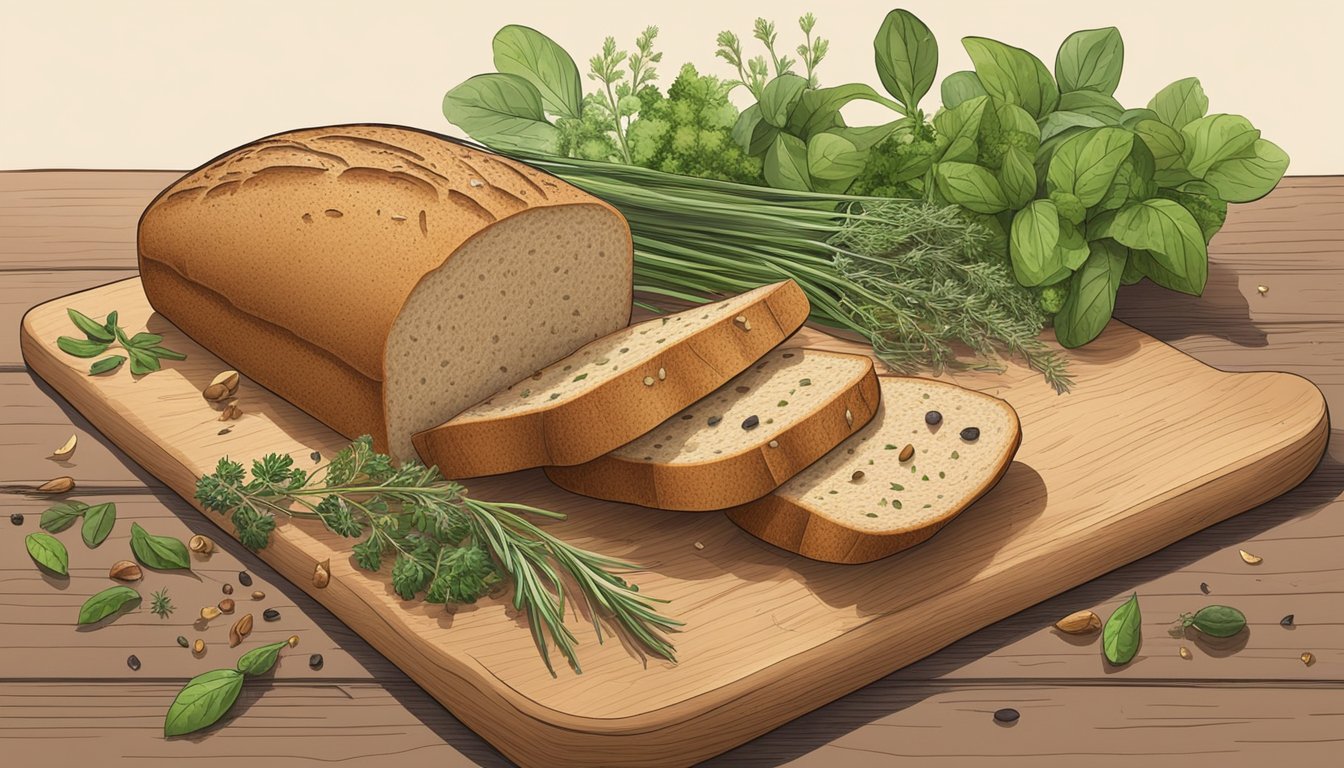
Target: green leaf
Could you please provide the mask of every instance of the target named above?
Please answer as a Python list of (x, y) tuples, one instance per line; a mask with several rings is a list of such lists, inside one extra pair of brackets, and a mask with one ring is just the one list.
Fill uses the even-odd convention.
[(891, 135), (904, 121), (903, 119), (881, 125), (856, 127), (839, 126), (827, 129), (824, 133), (837, 135), (853, 144), (858, 151), (865, 152)]
[(1015, 275), (1019, 283), (1028, 287), (1042, 284), (1046, 279), (1064, 266), (1056, 248), (1060, 233), (1059, 219), (1055, 205), (1050, 200), (1034, 200), (1014, 216), (1010, 237), (1010, 255)]
[(1214, 164), (1204, 176), (1205, 180), (1216, 188), (1220, 197), (1228, 202), (1239, 203), (1249, 202), (1260, 198), (1269, 193), (1283, 176), (1289, 166), (1289, 156), (1280, 148), (1268, 140), (1258, 139), (1249, 149), (1238, 155)]
[(1061, 224), (1060, 238), (1056, 248), (1059, 253), (1058, 257), (1068, 271), (1076, 271), (1083, 265), (1090, 254), (1091, 249), (1087, 240), (1077, 224)]
[(1161, 170), (1182, 167), (1185, 145), (1185, 139), (1181, 132), (1157, 120), (1142, 120), (1134, 126), (1135, 133), (1149, 149), (1154, 159), (1156, 169)]
[(403, 552), (396, 556), (391, 574), (391, 581), (394, 591), (405, 600), (413, 600), (418, 592), (426, 586), (432, 575), (430, 571), (414, 558)]
[(126, 586), (113, 586), (98, 593), (87, 599), (80, 608), (77, 623), (81, 625), (93, 624), (120, 611), (128, 605), (141, 599), (141, 595), (134, 589)]
[(498, 31), (492, 40), (493, 62), (499, 72), (522, 77), (534, 86), (541, 98), (543, 104), (552, 114), (577, 119), (581, 117), (582, 87), (580, 75), (575, 62), (565, 50), (547, 36), (534, 29), (519, 25), (507, 25)]
[(1130, 153), (1134, 134), (1121, 128), (1103, 127), (1088, 130), (1067, 141), (1058, 148), (1051, 159), (1046, 179), (1048, 191), (1057, 190), (1074, 194), (1085, 208), (1098, 203), (1106, 193), (1120, 165)]
[(1135, 125), (1145, 120), (1149, 120), (1160, 121), (1157, 113), (1152, 110), (1145, 108), (1136, 108), (1123, 111), (1120, 117), (1120, 125), (1133, 129)]
[(808, 85), (807, 79), (798, 75), (787, 73), (776, 77), (766, 84), (762, 92), (759, 103), (760, 113), (765, 122), (777, 128), (784, 128), (788, 122), (790, 114)]
[[(1201, 295), (1207, 278), (1208, 262), (1206, 245), (1201, 229), (1188, 210), (1175, 201), (1163, 198), (1154, 198), (1128, 205), (1119, 211), (1109, 229), (1109, 236), (1131, 249), (1147, 251), (1157, 265), (1163, 268), (1160, 283), (1169, 288), (1194, 295)], [(1144, 270), (1146, 274), (1158, 282), (1160, 276)]]
[(90, 341), (106, 342), (110, 344), (115, 338), (115, 334), (106, 327), (72, 308), (68, 308), (67, 313), (74, 324), (80, 331), (84, 332)]
[(54, 537), (45, 533), (33, 533), (25, 536), (25, 545), (30, 556), (37, 564), (60, 576), (68, 576), (68, 552), (64, 545)]
[(970, 99), (987, 95), (975, 72), (964, 70), (953, 73), (944, 78), (941, 84), (940, 91), (943, 104), (946, 109), (954, 109)]
[(1027, 51), (986, 38), (966, 37), (962, 41), (973, 62), (980, 81), (988, 94), (1001, 101), (1020, 106), (1035, 119), (1039, 119), (1055, 109), (1059, 99), (1059, 91), (1050, 73), (1039, 59)]
[(993, 214), (1006, 210), (1009, 205), (1001, 185), (990, 170), (978, 165), (956, 162), (946, 162), (936, 165), (935, 174), (939, 189), (948, 200), (976, 213)]
[(733, 141), (750, 155), (757, 156), (767, 151), (780, 131), (763, 120), (759, 104), (754, 104), (741, 112), (731, 132), (731, 137)]
[(1065, 132), (1071, 128), (1092, 128), (1103, 127), (1105, 123), (1093, 116), (1070, 111), (1055, 111), (1046, 116), (1040, 123), (1040, 133), (1042, 142), (1046, 141)]
[(103, 354), (109, 348), (109, 344), (105, 342), (75, 339), (67, 336), (60, 336), (57, 341), (57, 346), (63, 351), (70, 355), (82, 358), (91, 358)]
[(136, 334), (129, 339), (129, 344), (134, 347), (148, 351), (158, 345), (163, 339), (161, 335), (143, 332)]
[(1081, 224), (1086, 218), (1087, 210), (1073, 193), (1060, 190), (1054, 190), (1049, 193), (1048, 199), (1056, 206), (1060, 219), (1073, 225)]
[(161, 359), (177, 360), (180, 361), (186, 359), (186, 355), (160, 346), (154, 346), (147, 351)]
[(488, 73), (470, 78), (448, 92), (444, 97), (443, 110), (446, 118), (466, 132), (468, 136), (495, 149), (506, 151), (527, 151), (553, 154), (558, 151), (559, 130), (546, 120), (541, 95), (533, 84), (523, 77), (502, 73)]
[[(893, 104), (865, 83), (851, 83), (828, 88), (807, 88), (800, 95), (788, 116), (786, 131), (805, 140), (817, 133), (844, 126), (839, 110), (852, 101), (868, 101), (889, 106)], [(895, 127), (896, 123), (890, 123), (890, 127)]]
[(1124, 110), (1123, 106), (1111, 96), (1087, 90), (1082, 90), (1062, 94), (1057, 109), (1059, 111), (1069, 111), (1095, 118), (1103, 124), (1112, 125), (1118, 125)]
[(1162, 122), (1173, 128), (1180, 129), (1194, 120), (1204, 116), (1208, 108), (1208, 100), (1198, 79), (1191, 77), (1176, 81), (1159, 91), (1148, 104), (1148, 108), (1154, 111)]
[(236, 665), (237, 670), (247, 676), (258, 676), (267, 673), (275, 664), (282, 649), (288, 646), (288, 642), (280, 641), (255, 648), (242, 655)]
[(964, 101), (955, 107), (939, 111), (933, 118), (938, 143), (941, 148), (938, 160), (948, 162), (967, 162), (974, 161), (978, 151), (976, 140), (980, 130), (983, 116), (990, 99), (986, 96), (977, 96)]
[(1020, 149), (1010, 146), (1005, 152), (998, 177), (1010, 209), (1016, 210), (1022, 208), (1035, 196), (1037, 189), (1037, 180), (1035, 170), (1030, 157)]
[(90, 367), (89, 375), (98, 375), (116, 370), (125, 362), (127, 358), (121, 355), (112, 355), (95, 361)]
[(140, 563), (148, 567), (161, 570), (190, 569), (190, 558), (186, 545), (176, 538), (165, 536), (157, 536), (149, 534), (137, 523), (132, 523), (130, 544), (132, 552)]
[(765, 157), (763, 165), (763, 173), (769, 186), (780, 189), (811, 191), (812, 185), (807, 166), (807, 148), (800, 138), (790, 135), (781, 133), (775, 139)]
[(926, 25), (911, 13), (897, 8), (886, 15), (874, 40), (875, 62), (878, 75), (885, 89), (912, 112), (932, 87), (938, 64), (938, 47), (935, 37)]
[(1206, 243), (1210, 242), (1212, 238), (1221, 228), (1226, 218), (1228, 204), (1218, 195), (1218, 191), (1210, 184), (1204, 181), (1195, 180), (1182, 185), (1177, 189), (1161, 189), (1158, 194), (1163, 197), (1176, 201), (1189, 211), (1199, 225)]
[(1240, 155), (1250, 148), (1260, 137), (1260, 132), (1245, 118), (1238, 115), (1215, 114), (1193, 120), (1181, 129), (1185, 144), (1182, 160), (1185, 167), (1192, 175), (1202, 178), (1214, 164)]
[(828, 181), (841, 182), (846, 186), (862, 171), (866, 161), (867, 154), (858, 150), (853, 143), (837, 135), (828, 132), (815, 135), (807, 143), (807, 165), (810, 178)]
[(1123, 66), (1124, 48), (1120, 33), (1114, 26), (1100, 29), (1086, 30), (1073, 33), (1062, 43), (1057, 54), (1054, 71), (1061, 91), (1068, 92), (1089, 91), (1109, 96), (1114, 93), (1120, 81)]
[(1093, 340), (1103, 331), (1112, 315), (1115, 300), (1126, 261), (1126, 250), (1113, 241), (1102, 240), (1093, 243), (1085, 261), (1073, 276), (1067, 297), (1054, 319), (1056, 338), (1065, 348), (1077, 348)]
[(1127, 202), (1145, 200), (1154, 195), (1156, 191), (1154, 180), (1154, 160), (1144, 141), (1134, 141), (1128, 158), (1122, 163), (1105, 195), (1091, 210), (1094, 212), (1120, 209)]
[(39, 524), (42, 529), (52, 533), (56, 533), (66, 529), (82, 516), (89, 507), (86, 503), (75, 500), (67, 500), (56, 504), (43, 512)]
[(186, 734), (205, 728), (215, 723), (230, 709), (241, 691), (244, 678), (242, 673), (234, 669), (217, 669), (202, 674), (191, 679), (176, 696), (167, 713), (164, 724), (164, 736), (168, 737)]
[(88, 547), (95, 548), (105, 541), (115, 525), (116, 519), (116, 504), (108, 502), (88, 507), (84, 514), (84, 519), (81, 530), (81, 536)]
[(1102, 647), (1104, 655), (1108, 662), (1117, 666), (1129, 663), (1137, 653), (1141, 644), (1141, 614), (1136, 592), (1109, 617), (1103, 628), (1102, 637)]
[(1121, 277), (1121, 285), (1124, 286), (1136, 284), (1144, 278), (1144, 274), (1135, 257), (1138, 252), (1131, 251)]
[(132, 346), (127, 348), (131, 364), (130, 368), (133, 375), (145, 375), (160, 370), (161, 366), (160, 360), (156, 355)]

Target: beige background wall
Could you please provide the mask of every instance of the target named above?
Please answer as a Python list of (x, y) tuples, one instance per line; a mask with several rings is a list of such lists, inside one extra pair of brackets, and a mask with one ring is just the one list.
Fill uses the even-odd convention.
[(1236, 8), (1243, 1), (1193, 2), (1186, 0), (1015, 0), (832, 2), (690, 0), (605, 2), (522, 0), (344, 2), (340, 0), (77, 2), (70, 0), (0, 0), (0, 168), (187, 168), (242, 142), (287, 128), (347, 121), (390, 122), (450, 131), (439, 110), (443, 91), (470, 75), (491, 69), (490, 38), (503, 23), (526, 23), (554, 37), (583, 64), (609, 33), (627, 48), (644, 24), (658, 24), (667, 80), (683, 60), (727, 74), (726, 65), (712, 57), (715, 33), (727, 27), (746, 37), (757, 14), (775, 18), (790, 48), (798, 42), (794, 20), (807, 9), (819, 14), (818, 32), (832, 40), (831, 53), (819, 71), (824, 85), (859, 80), (879, 86), (872, 64), (871, 39), (887, 10), (902, 5), (922, 17), (940, 40), (941, 76), (969, 65), (958, 39), (972, 33), (1027, 47), (1051, 65), (1059, 40), (1075, 29), (1114, 25), (1125, 35), (1126, 70), (1117, 97), (1128, 106), (1142, 106), (1156, 89), (1179, 77), (1199, 75), (1216, 111), (1243, 113), (1292, 156), (1291, 174), (1344, 174), (1344, 141), (1340, 137), (1340, 57), (1344, 3), (1278, 0)]

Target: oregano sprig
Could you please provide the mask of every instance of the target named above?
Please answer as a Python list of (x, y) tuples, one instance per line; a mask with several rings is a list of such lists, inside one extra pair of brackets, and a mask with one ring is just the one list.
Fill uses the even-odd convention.
[(128, 337), (122, 327), (117, 324), (118, 316), (116, 311), (109, 313), (102, 324), (72, 308), (68, 308), (67, 313), (75, 326), (86, 335), (85, 340), (63, 335), (57, 339), (57, 345), (63, 351), (75, 357), (86, 358), (99, 357), (110, 349), (117, 348), (124, 350), (126, 355), (115, 354), (102, 357), (90, 365), (89, 375), (96, 375), (111, 372), (120, 367), (129, 356), (132, 374), (141, 376), (161, 369), (161, 359), (184, 360), (186, 355), (161, 346), (162, 336), (144, 331)]
[(267, 546), (277, 514), (317, 520), (334, 533), (361, 540), (352, 547), (355, 563), (364, 570), (378, 571), (390, 556), (392, 589), (403, 599), (439, 603), (472, 603), (506, 581), (513, 587), (513, 607), (526, 615), (539, 653), (553, 675), (548, 646), (552, 643), (576, 672), (581, 672), (575, 649), (578, 642), (564, 622), (566, 588), (574, 584), (586, 603), (600, 643), (602, 639), (601, 617), (609, 617), (623, 633), (652, 655), (675, 661), (673, 646), (661, 635), (682, 623), (658, 614), (652, 604), (664, 601), (642, 595), (617, 572), (637, 570), (635, 565), (572, 546), (537, 526), (529, 517), (564, 519), (561, 514), (524, 505), (470, 499), (461, 485), (414, 461), (395, 466), (389, 457), (374, 451), (368, 435), (356, 440), (311, 474), (293, 464), (291, 456), (271, 453), (253, 462), (249, 471), (226, 457), (219, 460), (215, 472), (199, 479), (195, 495), (205, 508), (229, 515), (243, 544), (254, 550)]

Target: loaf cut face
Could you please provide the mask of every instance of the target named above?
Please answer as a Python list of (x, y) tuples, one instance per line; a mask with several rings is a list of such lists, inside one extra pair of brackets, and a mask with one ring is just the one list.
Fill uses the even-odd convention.
[(570, 355), (515, 382), (443, 424), (414, 436), (418, 452), (449, 477), (473, 477), (548, 465), (571, 465), (591, 460), (638, 437), (747, 368), (801, 327), (809, 312), (808, 300), (796, 283), (787, 281), (755, 289), (725, 300), (636, 324), (590, 343)]
[(1022, 438), (1016, 412), (1003, 400), (940, 381), (918, 378), (880, 377), (882, 406), (867, 426), (768, 496), (729, 511), (730, 518), (749, 532), (773, 544), (814, 559), (844, 563), (868, 562), (923, 542), (996, 484), (1009, 467)]
[(138, 244), (142, 283), (154, 309), (232, 366), (348, 437), (372, 433), (376, 446), (402, 460), (415, 456), (411, 433), (436, 425), (520, 377), (628, 324), (632, 291), (630, 230), (612, 207), (534, 168), (424, 131), (384, 125), (344, 125), (283, 133), (237, 148), (193, 171), (160, 194), (140, 218)]
[(867, 424), (878, 408), (878, 381), (869, 357), (802, 349), (776, 349), (709, 396), (689, 406), (648, 433), (595, 460), (574, 467), (548, 467), (547, 476), (563, 488), (585, 495), (670, 510), (709, 511), (745, 503), (771, 492)]

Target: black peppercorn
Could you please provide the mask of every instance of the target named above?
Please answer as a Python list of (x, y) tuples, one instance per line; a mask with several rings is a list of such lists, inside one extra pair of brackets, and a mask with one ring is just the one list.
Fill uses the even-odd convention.
[(313, 451), (310, 455), (311, 460), (316, 463), (321, 460), (321, 454), (317, 451)]
[(177, 644), (182, 647), (185, 648), (189, 647), (190, 644), (185, 636), (178, 636), (176, 639)]
[(309, 665), (312, 670), (320, 670), (323, 666), (324, 662), (321, 654), (312, 654), (309, 659)]
[(280, 614), (278, 610), (269, 607), (268, 609), (264, 610), (262, 615), (264, 620), (269, 622), (278, 620), (280, 618)]
[(1294, 626), (1295, 618), (1295, 614), (1288, 614), (1282, 618), (1280, 622), (1279, 622), (1281, 626), (1287, 628), (1291, 628)]
[(996, 722), (1004, 724), (1010, 724), (1015, 722), (1019, 719), (1020, 714), (1016, 709), (1010, 708), (1003, 708), (994, 712), (993, 718)]
[(246, 587), (252, 585), (252, 578), (249, 573), (245, 571), (241, 571), (238, 576), (238, 580), (241, 585)]
[(138, 671), (141, 667), (141, 663), (136, 655), (133, 654), (128, 657), (127, 662), (129, 668), (134, 671)]
[(760, 424), (758, 416), (753, 415), (742, 421), (742, 428), (745, 430), (750, 430), (755, 428)]
[(942, 419), (942, 414), (935, 410), (931, 410), (925, 413), (925, 423), (930, 426), (935, 426), (941, 423)]
[(24, 522), (24, 515), (21, 513), (14, 513), (10, 515), (10, 520), (13, 525), (18, 526), (22, 525)]
[(978, 440), (980, 433), (979, 429), (975, 427), (967, 427), (960, 432), (960, 436), (964, 441), (971, 442)]
[(715, 426), (722, 421), (722, 416), (710, 416), (707, 421), (708, 426)]

